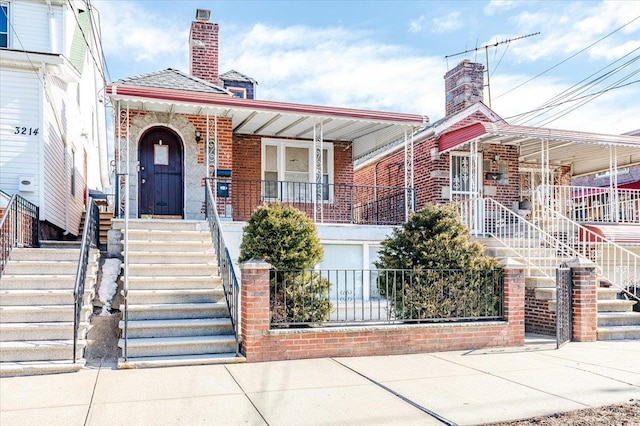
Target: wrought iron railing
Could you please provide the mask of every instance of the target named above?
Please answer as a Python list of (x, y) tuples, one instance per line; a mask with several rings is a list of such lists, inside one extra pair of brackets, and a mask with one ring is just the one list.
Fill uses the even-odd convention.
[(0, 220), (0, 275), (1, 277), (11, 252), (14, 247), (39, 247), (39, 207), (19, 195), (14, 194), (10, 199), (6, 206)]
[(216, 200), (216, 209), (220, 217), (237, 221), (246, 221), (257, 207), (265, 202), (277, 202), (293, 206), (303, 211), (314, 221), (320, 223), (342, 223), (380, 225), (395, 225), (403, 223), (408, 215), (407, 204), (414, 206), (414, 192), (411, 188), (376, 186), (367, 186), (283, 181), (253, 180), (218, 177), (212, 179), (212, 186), (215, 190)]
[(504, 319), (503, 275), (502, 269), (488, 270), (432, 269), (419, 271), (405, 270), (322, 270), (270, 271), (270, 287), (271, 327), (306, 325), (338, 326), (351, 325), (483, 321)]
[(206, 216), (209, 226), (215, 251), (217, 258), (218, 270), (222, 280), (226, 303), (229, 310), (236, 342), (235, 347), (236, 354), (240, 354), (239, 323), (239, 297), (240, 291), (239, 284), (233, 263), (225, 242), (218, 213), (216, 209), (215, 197), (211, 187), (211, 181), (209, 178), (206, 183), (206, 191), (205, 195), (206, 201)]
[(74, 285), (74, 329), (73, 352), (73, 362), (76, 363), (78, 336), (80, 321), (84, 300), (85, 286), (90, 256), (91, 256), (91, 249), (99, 246), (99, 209), (93, 198), (89, 197), (86, 205), (84, 226), (82, 236), (82, 241)]

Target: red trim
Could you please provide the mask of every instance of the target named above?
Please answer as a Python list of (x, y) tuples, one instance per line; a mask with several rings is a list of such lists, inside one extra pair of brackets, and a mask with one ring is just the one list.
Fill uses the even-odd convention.
[(626, 184), (620, 185), (618, 185), (618, 189), (640, 189), (640, 181), (635, 181), (637, 182), (631, 182)]
[(475, 138), (483, 135), (487, 133), (483, 123), (474, 123), (474, 124), (451, 131), (440, 136), (438, 141), (439, 147), (439, 152), (443, 152), (466, 143)]
[(158, 100), (171, 101), (179, 103), (190, 103), (242, 109), (272, 111), (288, 113), (296, 113), (314, 115), (327, 115), (355, 119), (396, 122), (419, 125), (428, 123), (428, 117), (414, 114), (397, 113), (310, 105), (248, 99), (242, 99), (226, 95), (158, 88), (120, 85), (108, 85), (106, 91), (110, 95), (125, 98), (144, 98), (150, 100)]

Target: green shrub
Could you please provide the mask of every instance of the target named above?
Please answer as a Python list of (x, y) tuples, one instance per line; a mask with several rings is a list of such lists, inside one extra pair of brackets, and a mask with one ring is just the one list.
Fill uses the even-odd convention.
[(275, 203), (258, 207), (249, 220), (243, 232), (239, 261), (243, 262), (254, 258), (264, 260), (272, 265), (270, 299), (272, 322), (319, 322), (327, 319), (331, 310), (331, 304), (329, 300), (329, 291), (330, 283), (325, 279), (321, 279), (317, 274), (309, 272), (323, 258), (323, 249), (318, 238), (315, 224), (302, 212), (292, 207)]
[(441, 207), (431, 204), (411, 215), (406, 223), (394, 230), (391, 236), (383, 242), (376, 265), (377, 269), (399, 269), (413, 271), (391, 282), (384, 273), (377, 282), (379, 291), (389, 299), (394, 301), (394, 315), (400, 319), (432, 319), (452, 317), (472, 318), (481, 315), (499, 315), (500, 295), (490, 284), (496, 279), (494, 274), (487, 271), (499, 269), (501, 265), (496, 259), (483, 256), (483, 246), (471, 240), (470, 231), (459, 218), (453, 204)]

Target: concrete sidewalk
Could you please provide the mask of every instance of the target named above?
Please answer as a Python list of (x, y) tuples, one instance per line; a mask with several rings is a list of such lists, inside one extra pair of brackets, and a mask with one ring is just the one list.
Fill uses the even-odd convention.
[(476, 424), (519, 419), (640, 399), (640, 341), (611, 341), (588, 343), (570, 343), (558, 350), (545, 346), (378, 357), (322, 359), (246, 364), (181, 367), (135, 370), (115, 370), (113, 366), (86, 368), (78, 373), (0, 379), (0, 422), (1, 426), (38, 424), (57, 425), (189, 425), (202, 424), (225, 425), (307, 425)]

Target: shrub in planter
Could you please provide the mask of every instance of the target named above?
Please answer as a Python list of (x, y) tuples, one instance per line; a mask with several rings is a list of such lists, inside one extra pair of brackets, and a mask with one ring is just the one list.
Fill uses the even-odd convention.
[(401, 319), (434, 319), (454, 317), (463, 318), (472, 318), (481, 315), (499, 315), (500, 296), (498, 291), (491, 284), (496, 282), (496, 270), (502, 267), (496, 259), (483, 256), (483, 249), (481, 245), (471, 240), (470, 232), (460, 219), (452, 205), (440, 206), (429, 204), (423, 209), (411, 215), (406, 223), (394, 230), (391, 236), (383, 242), (376, 265), (377, 269), (399, 269), (412, 271), (401, 275), (392, 282), (383, 273), (377, 283), (379, 291), (389, 299), (395, 301), (393, 310), (395, 317)]
[(308, 271), (321, 261), (323, 252), (315, 225), (304, 213), (292, 207), (275, 203), (258, 207), (249, 220), (243, 232), (243, 238), (240, 248), (240, 262), (255, 258), (266, 261), (274, 267), (271, 274), (271, 308), (273, 322), (316, 322), (326, 320), (331, 310), (329, 299), (329, 282)]

